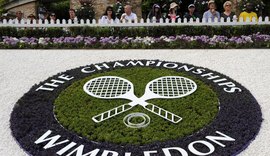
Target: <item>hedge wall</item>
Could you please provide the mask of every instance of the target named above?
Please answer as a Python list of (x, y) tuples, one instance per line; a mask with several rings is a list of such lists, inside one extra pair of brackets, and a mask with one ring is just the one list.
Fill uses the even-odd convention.
[(186, 34), (191, 36), (196, 35), (205, 35), (210, 36), (219, 35), (223, 35), (228, 37), (246, 35), (255, 34), (259, 32), (262, 34), (270, 34), (270, 25), (247, 25), (243, 26), (163, 26), (141, 27), (134, 27), (130, 28), (124, 27), (72, 27), (67, 30), (64, 30), (61, 28), (33, 29), (20, 29), (9, 27), (0, 27), (0, 36), (25, 37), (51, 37), (72, 36), (76, 36), (80, 35), (82, 36), (103, 37), (113, 36), (124, 37), (134, 37), (138, 36), (143, 37), (147, 36), (158, 37), (165, 35), (165, 36)]

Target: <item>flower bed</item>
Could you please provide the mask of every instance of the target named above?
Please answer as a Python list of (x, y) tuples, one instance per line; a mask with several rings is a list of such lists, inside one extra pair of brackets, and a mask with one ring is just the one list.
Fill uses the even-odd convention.
[(0, 44), (0, 48), (5, 49), (13, 49), (17, 48), (22, 49), (30, 48), (39, 49), (74, 49), (78, 48), (83, 49), (132, 49), (130, 48), (139, 49), (152, 49), (175, 48), (173, 49), (182, 48), (187, 48), (191, 49), (196, 48), (270, 48), (270, 35), (267, 35), (258, 33), (251, 35), (244, 36), (246, 35), (231, 37), (215, 35), (212, 37), (204, 35), (198, 36), (177, 35), (175, 36), (148, 37), (125, 37), (123, 38), (111, 36), (112, 37), (99, 37), (101, 38), (87, 36), (89, 37), (78, 36), (76, 37), (58, 37), (48, 38), (22, 37), (20, 38), (4, 36)]
[[(136, 156), (143, 155), (143, 151), (151, 151), (155, 150), (160, 151), (165, 148), (178, 147), (191, 153), (187, 146), (194, 144), (201, 151), (209, 151), (209, 146), (203, 146), (203, 144), (196, 144), (196, 140), (207, 141), (211, 145), (215, 146), (215, 150), (209, 155), (222, 156), (227, 156), (236, 155), (243, 151), (257, 135), (261, 126), (262, 120), (262, 116), (260, 107), (256, 100), (249, 91), (240, 84), (222, 74), (203, 67), (197, 67), (192, 65), (173, 62), (168, 62), (157, 60), (126, 60), (122, 61), (108, 62), (87, 65), (60, 73), (32, 87), (16, 104), (11, 114), (10, 125), (12, 133), (16, 140), (25, 151), (32, 155), (54, 155), (61, 150), (75, 143), (77, 145), (66, 151), (65, 155), (71, 155), (75, 148), (78, 149), (83, 146), (83, 151), (92, 151), (99, 148), (101, 152), (105, 150), (112, 150), (122, 155), (129, 152)], [(115, 74), (131, 81), (135, 88), (135, 93), (139, 98), (143, 94), (146, 84), (154, 78), (167, 75), (175, 75), (187, 77), (197, 82), (198, 88), (192, 95), (178, 99), (154, 99), (148, 102), (156, 104), (161, 107), (180, 114), (183, 119), (180, 124), (172, 127), (169, 123), (158, 117), (154, 114), (147, 112), (151, 118), (151, 126), (144, 129), (132, 129), (125, 127), (122, 121), (125, 114), (120, 115), (102, 123), (93, 125), (91, 117), (97, 113), (123, 104), (121, 100), (114, 99), (108, 100), (91, 97), (85, 93), (82, 88), (86, 82), (95, 77)], [(67, 74), (74, 77), (74, 79), (61, 85), (52, 92), (36, 92), (37, 88), (53, 79), (58, 79), (61, 74)], [(50, 130), (51, 134), (46, 138), (59, 135), (61, 140), (69, 139), (70, 142), (51, 148), (44, 149), (45, 143), (36, 143), (35, 141)], [(214, 120), (206, 126), (193, 131), (193, 129), (206, 122), (199, 122), (211, 118), (215, 105), (208, 105), (212, 100), (215, 93), (219, 101), (218, 113)], [(224, 92), (228, 86), (224, 86), (218, 85), (227, 82), (235, 84), (233, 87), (239, 87), (241, 92), (230, 93)], [(221, 143), (227, 146), (223, 148), (205, 136), (213, 136), (225, 138)], [(90, 73), (83, 73), (81, 69), (97, 69), (91, 67), (105, 65), (109, 67), (98, 70), (94, 70)], [(132, 111), (136, 112), (146, 111), (140, 106), (137, 110), (136, 106)], [(212, 75), (220, 75), (214, 79), (208, 80), (209, 73)], [(189, 135), (190, 129), (195, 133)], [(215, 83), (215, 80), (223, 81)], [(170, 66), (175, 63), (177, 66)], [(184, 132), (184, 136), (179, 134)], [(145, 64), (150, 63), (149, 67)], [(168, 67), (172, 69), (164, 69)]]

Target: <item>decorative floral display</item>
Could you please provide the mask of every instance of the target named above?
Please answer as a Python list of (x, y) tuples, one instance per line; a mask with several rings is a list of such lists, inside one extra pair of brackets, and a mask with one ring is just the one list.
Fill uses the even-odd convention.
[[(213, 156), (233, 156), (238, 154), (246, 148), (255, 138), (260, 130), (263, 119), (260, 106), (256, 100), (248, 90), (240, 84), (221, 73), (202, 67), (198, 67), (190, 64), (186, 64), (156, 60), (151, 60), (154, 64), (149, 65), (151, 69), (147, 70), (158, 69), (159, 74), (163, 75), (162, 69), (165, 64), (176, 64), (175, 68), (168, 71), (170, 74), (175, 72), (188, 75), (192, 78), (200, 80), (210, 86), (213, 91), (217, 94), (219, 101), (219, 112), (213, 122), (193, 134), (164, 141), (159, 141), (140, 146), (130, 144), (134, 142), (122, 145), (106, 141), (94, 141), (85, 137), (81, 137), (79, 133), (64, 128), (55, 117), (54, 108), (54, 102), (60, 98), (62, 93), (73, 96), (74, 104), (78, 101), (85, 105), (84, 100), (94, 101), (86, 95), (78, 96), (82, 90), (79, 89), (84, 83), (81, 81), (90, 76), (96, 77), (98, 73), (106, 75), (107, 72), (122, 71), (123, 73), (127, 70), (131, 70), (128, 75), (136, 80), (136, 75), (141, 75), (141, 77), (149, 77), (142, 70), (150, 60), (124, 60), (122, 61), (117, 61), (118, 65), (117, 70), (112, 66), (117, 62), (105, 62), (94, 65), (101, 65), (105, 64), (110, 68), (103, 68), (100, 70), (94, 70), (91, 75), (82, 72), (83, 68), (93, 67), (93, 64), (73, 69), (57, 74), (34, 86), (17, 102), (11, 114), (10, 123), (11, 133), (19, 144), (21, 148), (30, 155), (37, 156), (46, 156), (57, 155), (61, 149), (65, 152), (64, 155), (69, 155), (74, 154), (75, 148), (78, 149), (83, 146), (83, 151), (88, 152), (97, 149), (100, 154), (104, 151), (113, 150), (119, 155), (125, 155), (126, 151), (136, 156), (143, 155), (143, 151), (149, 151), (158, 150), (157, 155), (162, 155), (162, 149), (169, 147), (181, 147), (183, 151), (187, 150), (190, 154), (187, 147), (192, 144), (201, 139), (205, 140), (207, 135), (219, 137), (227, 135), (228, 140), (222, 142), (226, 147), (219, 147), (216, 143), (209, 139), (209, 144), (218, 147), (210, 154)], [(62, 111), (73, 115), (73, 117), (67, 116), (80, 122), (64, 122), (68, 125), (76, 129), (78, 124), (89, 125), (90, 118), (85, 118), (83, 114), (90, 114), (84, 108), (73, 106), (73, 110), (64, 103), (59, 101), (62, 105)], [(74, 79), (61, 85), (52, 92), (36, 92), (37, 88), (53, 79), (57, 80), (61, 74), (67, 74), (74, 77)], [(57, 145), (50, 148), (43, 148), (47, 143), (43, 142), (35, 143), (37, 139), (44, 135), (47, 131), (50, 134), (48, 138), (58, 135), (60, 139), (56, 141), (67, 140), (69, 141), (62, 145)], [(241, 92), (233, 93), (225, 93), (223, 88), (213, 81), (222, 79), (227, 81), (222, 83), (230, 82), (241, 88)], [(110, 121), (105, 123), (106, 129), (94, 127), (101, 137), (108, 137), (108, 135), (102, 135), (103, 131), (114, 129), (121, 124), (114, 124)], [(197, 105), (194, 109), (190, 105), (185, 107), (184, 111), (191, 116), (195, 112), (202, 112), (202, 106)], [(204, 100), (209, 100), (209, 98), (205, 98), (204, 94), (195, 94), (201, 98), (198, 103), (205, 105)], [(167, 126), (156, 120), (161, 129), (167, 129), (162, 132), (162, 136), (168, 132)], [(208, 77), (202, 77), (207, 73), (220, 76), (216, 79), (209, 80)], [(209, 151), (209, 146), (195, 146), (202, 151)], [(151, 133), (149, 135), (153, 136), (152, 133), (156, 133), (157, 129), (149, 127)], [(122, 134), (114, 133), (114, 136), (121, 139)], [(131, 130), (128, 136), (133, 135), (137, 130)], [(198, 119), (203, 119), (202, 115), (206, 115), (204, 110)], [(74, 89), (72, 93), (77, 92), (76, 94), (68, 94), (70, 89)], [(102, 110), (100, 105), (95, 107), (98, 111)], [(142, 62), (131, 65), (129, 61), (138, 62)], [(86, 130), (85, 135), (94, 135)], [(70, 143), (75, 143), (74, 148), (70, 147)], [(181, 130), (186, 132), (186, 129), (182, 129), (176, 128), (177, 131)], [(139, 129), (138, 132), (145, 132), (145, 130)], [(92, 107), (84, 106), (92, 111)], [(196, 118), (192, 118), (189, 122), (193, 122)], [(192, 70), (186, 70), (181, 67), (185, 67)], [(194, 98), (187, 98), (188, 102)], [(140, 135), (144, 139), (146, 135)], [(201, 74), (197, 71), (204, 71)], [(59, 112), (58, 115), (65, 115)], [(74, 43), (80, 39), (75, 39)], [(179, 105), (179, 101), (174, 104)], [(156, 64), (160, 62), (161, 66)], [(123, 120), (117, 120), (122, 123)], [(233, 140), (229, 141), (231, 136)], [(191, 124), (186, 125), (188, 128)], [(136, 81), (143, 80), (141, 78)], [(114, 104), (118, 105), (114, 100)], [(168, 133), (173, 135), (176, 133)], [(137, 135), (133, 138), (137, 139)], [(97, 135), (92, 136), (97, 138)]]
[(204, 35), (198, 36), (179, 35), (173, 36), (149, 37), (125, 37), (123, 38), (111, 36), (112, 37), (99, 37), (101, 38), (87, 36), (89, 37), (78, 36), (76, 37), (60, 37), (46, 38), (22, 37), (20, 38), (4, 36), (2, 41), (0, 45), (1, 48), (62, 48), (123, 48), (241, 48), (254, 47), (265, 48), (270, 46), (270, 35), (266, 35), (258, 33), (252, 35), (244, 36), (246, 35), (230, 37), (215, 35), (212, 37)]

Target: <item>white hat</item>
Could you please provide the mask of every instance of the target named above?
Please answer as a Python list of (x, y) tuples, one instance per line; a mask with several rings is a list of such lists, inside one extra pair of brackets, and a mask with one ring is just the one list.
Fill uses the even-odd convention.
[(195, 5), (194, 4), (190, 4), (188, 7), (188, 8), (193, 7), (195, 8)]
[(179, 5), (174, 2), (173, 1), (170, 5), (170, 9), (172, 9), (176, 7), (179, 7), (177, 6)]
[(208, 3), (208, 6), (213, 3), (215, 3), (215, 1), (214, 0), (210, 0)]
[(154, 3), (153, 8), (159, 8), (161, 7), (157, 4), (155, 4)]

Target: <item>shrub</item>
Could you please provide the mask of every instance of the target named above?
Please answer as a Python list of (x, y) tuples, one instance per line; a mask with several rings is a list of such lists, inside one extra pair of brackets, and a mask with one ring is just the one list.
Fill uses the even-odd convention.
[(3, 36), (23, 37), (56, 37), (67, 36), (68, 34), (68, 32), (63, 30), (62, 28), (45, 28), (47, 29), (41, 28), (24, 28), (6, 27), (0, 27), (0, 35)]
[(172, 36), (185, 34), (190, 36), (195, 35), (208, 35), (206, 36), (223, 35), (229, 37), (235, 36), (248, 35), (255, 34), (259, 32), (262, 34), (270, 34), (270, 25), (245, 25), (241, 26), (156, 26), (134, 27), (75, 27), (71, 27), (66, 31), (61, 28), (34, 29), (19, 29), (8, 27), (0, 27), (0, 36), (25, 37), (37, 37), (35, 38), (43, 37), (47, 37), (76, 36), (88, 36), (100, 38), (101, 37), (117, 36), (120, 37), (143, 37), (150, 36), (154, 37), (167, 36)]

